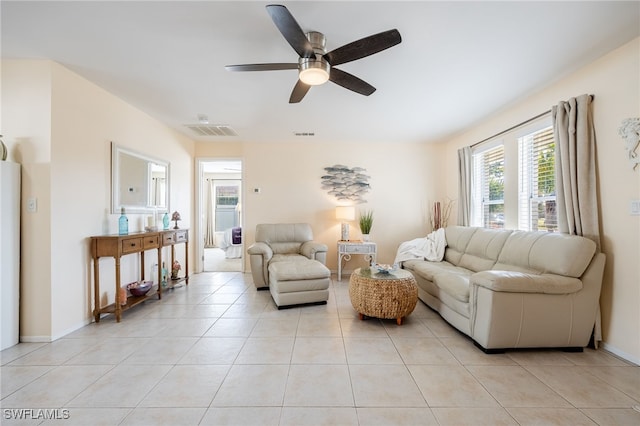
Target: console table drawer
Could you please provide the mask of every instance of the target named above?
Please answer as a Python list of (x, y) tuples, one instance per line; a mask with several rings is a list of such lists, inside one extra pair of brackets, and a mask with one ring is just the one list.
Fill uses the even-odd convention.
[(183, 231), (176, 231), (175, 234), (175, 243), (183, 243), (187, 241), (187, 231), (185, 230)]
[(123, 239), (121, 243), (121, 250), (123, 254), (139, 252), (143, 250), (143, 239), (139, 237), (137, 238), (131, 238)]
[(184, 243), (188, 241), (188, 230), (179, 230), (168, 232), (165, 231), (162, 235), (162, 246), (175, 245), (175, 244)]
[(172, 245), (176, 243), (176, 233), (174, 232), (166, 232), (162, 234), (162, 246)]
[(145, 236), (144, 239), (143, 243), (144, 247), (145, 250), (159, 247), (159, 236), (157, 235), (152, 235), (150, 236)]

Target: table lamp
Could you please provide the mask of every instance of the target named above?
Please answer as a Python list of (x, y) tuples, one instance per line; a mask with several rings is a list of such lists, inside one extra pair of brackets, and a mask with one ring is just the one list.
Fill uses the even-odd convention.
[(177, 222), (182, 219), (181, 218), (180, 213), (176, 211), (174, 211), (172, 215), (171, 220), (174, 221), (175, 225), (173, 229), (179, 229)]
[(342, 221), (341, 226), (341, 240), (345, 241), (349, 241), (349, 225), (348, 221), (352, 221), (355, 220), (355, 207), (351, 206), (336, 206), (336, 218)]

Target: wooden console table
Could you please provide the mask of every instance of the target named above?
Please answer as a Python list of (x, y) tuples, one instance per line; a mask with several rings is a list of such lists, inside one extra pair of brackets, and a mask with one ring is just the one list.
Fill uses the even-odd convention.
[[(167, 277), (167, 285), (171, 287), (182, 281), (188, 282), (189, 278), (188, 271), (188, 229), (172, 229), (163, 231), (132, 233), (125, 235), (108, 235), (91, 237), (90, 249), (94, 267), (94, 306), (93, 315), (96, 322), (100, 322), (100, 315), (104, 313), (115, 313), (117, 323), (121, 321), (122, 312), (131, 308), (157, 294), (159, 300), (162, 296), (162, 247), (171, 246), (171, 263), (167, 266), (169, 271), (175, 259), (175, 245), (185, 243), (185, 250), (184, 277), (174, 280)], [(158, 285), (154, 285), (152, 289), (144, 296), (129, 296), (125, 304), (118, 303), (118, 293), (121, 286), (120, 260), (122, 256), (140, 253), (140, 280), (144, 281), (145, 266), (144, 251), (157, 249), (158, 271)], [(115, 302), (102, 307), (100, 303), (100, 284), (99, 261), (100, 257), (113, 257), (115, 261)]]

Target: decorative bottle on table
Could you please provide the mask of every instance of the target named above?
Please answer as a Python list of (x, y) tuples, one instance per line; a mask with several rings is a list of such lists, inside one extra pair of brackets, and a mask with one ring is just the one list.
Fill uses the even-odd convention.
[(128, 233), (128, 219), (125, 213), (125, 209), (123, 206), (121, 209), (121, 215), (119, 219), (119, 235), (127, 235)]
[(165, 230), (169, 229), (169, 226), (170, 222), (168, 212), (165, 212), (164, 216), (163, 217), (163, 229)]
[(166, 287), (167, 286), (168, 272), (165, 266), (165, 262), (162, 262), (161, 277), (161, 283), (162, 287)]

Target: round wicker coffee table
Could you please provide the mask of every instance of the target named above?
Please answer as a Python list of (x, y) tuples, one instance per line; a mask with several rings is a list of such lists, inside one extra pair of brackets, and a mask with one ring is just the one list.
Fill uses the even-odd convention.
[(396, 319), (398, 325), (402, 325), (403, 319), (413, 311), (417, 303), (418, 295), (418, 290), (415, 279), (411, 273), (405, 270), (401, 269), (388, 273), (380, 273), (369, 268), (358, 268), (351, 275), (349, 285), (349, 293), (352, 305), (359, 314), (359, 318), (363, 320), (365, 316), (388, 319)]

